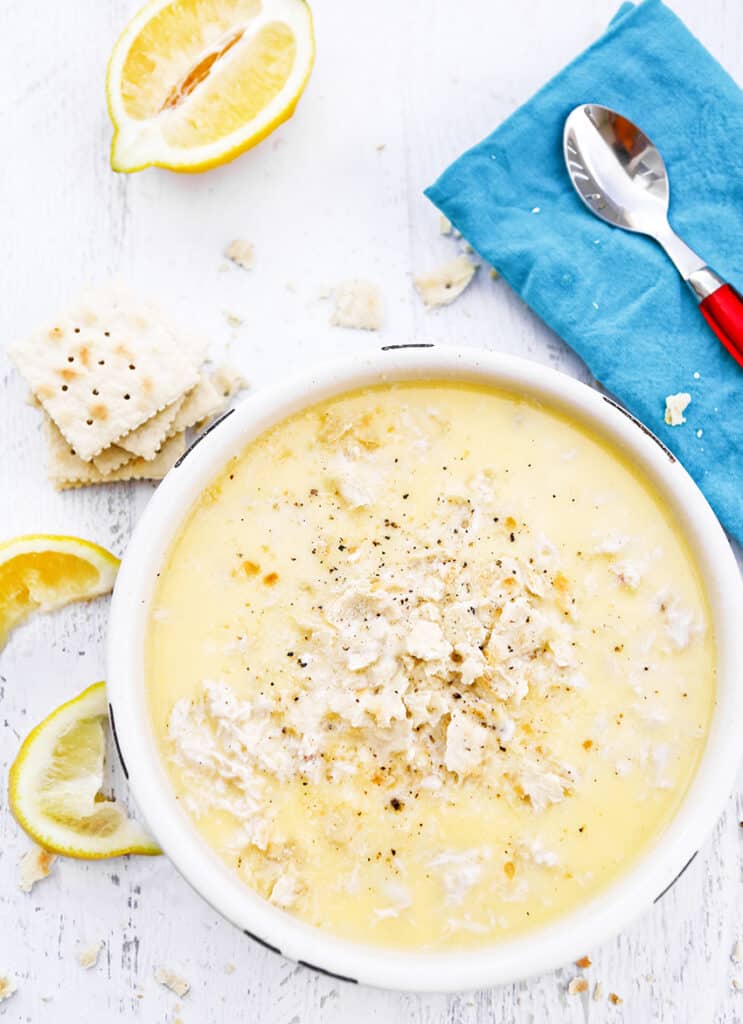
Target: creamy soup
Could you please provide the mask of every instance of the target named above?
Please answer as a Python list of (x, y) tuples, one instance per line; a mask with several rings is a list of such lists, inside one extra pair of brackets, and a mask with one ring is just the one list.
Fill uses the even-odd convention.
[(515, 935), (565, 913), (607, 886), (656, 840), (680, 804), (699, 761), (715, 699), (714, 639), (701, 578), (672, 515), (646, 481), (613, 449), (572, 420), (515, 396), (479, 387), (433, 382), (377, 387), (341, 396), (290, 417), (248, 445), (203, 492), (181, 528), (161, 572), (150, 612), (146, 659), (151, 722), (177, 797), (210, 847), (261, 896), (312, 924), (349, 939), (420, 950), (482, 945)]

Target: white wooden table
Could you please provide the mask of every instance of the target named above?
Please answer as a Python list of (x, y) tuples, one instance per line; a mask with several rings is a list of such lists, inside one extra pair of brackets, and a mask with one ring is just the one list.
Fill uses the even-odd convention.
[[(107, 163), (110, 129), (102, 91), (107, 54), (138, 0), (5, 0), (0, 17), (0, 278), (3, 345), (31, 328), (85, 283), (119, 273), (205, 329), (258, 388), (324, 356), (410, 340), (479, 346), (526, 355), (589, 379), (584, 366), (499, 282), (482, 273), (457, 304), (434, 314), (426, 314), (412, 288), (411, 274), (454, 256), (458, 242), (438, 235), (438, 217), (420, 192), (464, 148), (480, 138), (601, 31), (617, 0), (459, 0), (377, 0), (373, 3), (314, 0), (319, 53), (312, 80), (295, 118), (259, 148), (230, 166), (194, 178), (153, 171), (130, 177), (113, 175)], [(0, 764), (0, 972), (14, 976), (19, 992), (0, 1006), (0, 1020), (58, 1024), (126, 1019), (147, 1022), (297, 1024), (446, 1024), (600, 1022), (723, 1024), (743, 1020), (743, 994), (730, 986), (743, 972), (729, 960), (733, 943), (743, 932), (741, 793), (689, 870), (668, 895), (629, 930), (591, 954), (590, 979), (604, 983), (603, 1001), (566, 994), (574, 967), (513, 986), (457, 996), (402, 995), (343, 984), (296, 966), (257, 946), (210, 909), (163, 858), (58, 863), (52, 876), (27, 895), (19, 891), (17, 862), (28, 843), (6, 808), (5, 775), (22, 737), (47, 711), (103, 675), (106, 601), (33, 620), (14, 635), (0, 662)], [(57, 494), (45, 480), (39, 415), (27, 405), (20, 379), (0, 352), (0, 537), (33, 530), (81, 534), (120, 552), (151, 492), (150, 485), (116, 485)], [(675, 9), (738, 80), (743, 80), (743, 4), (738, 0), (674, 0)], [(328, 304), (316, 298), (324, 286), (355, 276), (379, 282), (386, 300), (386, 324), (380, 335), (330, 328)], [(221, 269), (223, 246), (235, 236), (256, 242), (256, 270)], [(191, 981), (191, 993), (182, 1001), (154, 981), (153, 968), (170, 966)], [(81, 970), (75, 951), (99, 938), (107, 943), (95, 970)], [(244, 327), (230, 328), (224, 311), (244, 316)], [(609, 990), (624, 998), (620, 1007), (607, 1002)]]

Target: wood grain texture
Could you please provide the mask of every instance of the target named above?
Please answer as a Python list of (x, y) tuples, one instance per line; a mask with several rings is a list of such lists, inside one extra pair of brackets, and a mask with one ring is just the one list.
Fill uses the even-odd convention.
[[(603, 28), (617, 0), (535, 0), (515, 5), (502, 0), (404, 0), (350, 5), (314, 0), (318, 42), (317, 67), (296, 116), (257, 150), (208, 175), (184, 178), (153, 170), (128, 178), (112, 174), (107, 159), (110, 132), (102, 88), (109, 49), (138, 0), (84, 0), (62, 5), (43, 0), (6, 0), (0, 15), (0, 114), (3, 142), (0, 248), (3, 346), (21, 335), (83, 285), (119, 273), (204, 330), (259, 387), (325, 357), (413, 339), (515, 352), (589, 379), (585, 366), (485, 269), (457, 304), (427, 313), (412, 289), (411, 275), (452, 257), (461, 243), (438, 234), (438, 219), (420, 192), (448, 162), (502, 119)], [(733, 943), (743, 932), (743, 789), (729, 803), (726, 815), (683, 878), (651, 911), (616, 939), (592, 951), (588, 978), (604, 985), (604, 999), (566, 995), (573, 967), (512, 986), (456, 996), (396, 994), (341, 984), (286, 961), (254, 944), (215, 914), (160, 857), (87, 864), (64, 860), (28, 895), (17, 888), (19, 858), (28, 845), (5, 807), (4, 776), (22, 737), (47, 710), (102, 676), (107, 605), (100, 601), (33, 620), (17, 632), (0, 658), (0, 971), (16, 978), (19, 993), (0, 1006), (0, 1020), (38, 1023), (127, 1019), (146, 1022), (297, 1024), (603, 1024), (732, 1024), (743, 1020), (743, 995), (730, 985), (743, 971), (729, 960)], [(23, 384), (0, 351), (0, 535), (38, 530), (81, 534), (121, 552), (152, 488), (128, 484), (56, 494), (45, 480), (39, 414), (26, 404)], [(737, 0), (674, 0), (674, 7), (732, 74), (743, 80), (743, 5)], [(385, 327), (379, 336), (329, 328), (329, 303), (317, 298), (322, 288), (353, 276), (377, 282), (385, 295)], [(256, 270), (223, 269), (222, 248), (236, 236), (256, 243)], [(181, 1000), (155, 982), (152, 971), (163, 964), (189, 979), (192, 991)], [(96, 968), (84, 972), (75, 953), (99, 938), (107, 943)], [(244, 327), (230, 328), (225, 311), (244, 317)], [(124, 780), (114, 771), (114, 789), (124, 795)], [(617, 1007), (606, 1001), (611, 990), (625, 1001)]]

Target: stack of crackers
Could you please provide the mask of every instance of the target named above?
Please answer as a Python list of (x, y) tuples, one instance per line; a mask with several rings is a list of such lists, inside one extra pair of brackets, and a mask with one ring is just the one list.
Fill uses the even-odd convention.
[(63, 314), (11, 349), (11, 356), (31, 388), (35, 401), (44, 411), (50, 479), (60, 489), (125, 480), (160, 480), (185, 451), (187, 430), (200, 426), (224, 409), (233, 395), (245, 385), (238, 374), (228, 367), (206, 368), (206, 343), (174, 324), (153, 305), (134, 296), (119, 283), (87, 292)]

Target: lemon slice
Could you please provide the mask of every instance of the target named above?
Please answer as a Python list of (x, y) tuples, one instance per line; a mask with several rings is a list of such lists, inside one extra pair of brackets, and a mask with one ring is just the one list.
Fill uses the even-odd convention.
[(99, 682), (90, 687), (74, 699), (58, 707), (31, 732), (22, 745), (9, 773), (9, 804), (18, 822), (39, 845), (50, 851), (71, 857), (96, 859), (132, 853), (158, 855), (161, 851), (140, 825), (128, 817), (120, 805), (102, 795), (107, 707), (104, 682)]
[(201, 171), (228, 161), (259, 142), (291, 116), (308, 79), (314, 59), (315, 48), (311, 13), (304, 0), (150, 0), (128, 25), (114, 47), (108, 67), (107, 100), (114, 127), (111, 155), (112, 168), (129, 173), (153, 165), (180, 171)]
[(120, 560), (102, 547), (79, 538), (64, 536), (33, 534), (18, 537), (0, 544), (0, 650), (4, 645), (11, 630), (33, 610), (47, 611), (58, 608), (72, 601), (92, 598), (112, 591)]

